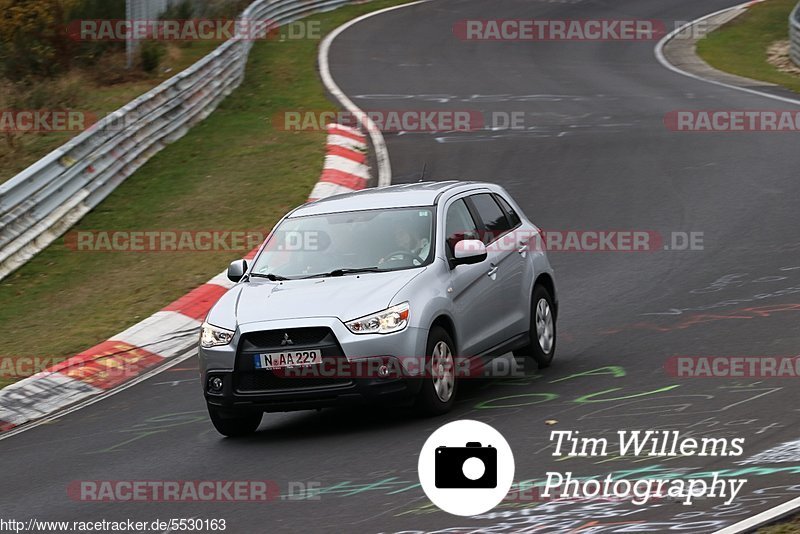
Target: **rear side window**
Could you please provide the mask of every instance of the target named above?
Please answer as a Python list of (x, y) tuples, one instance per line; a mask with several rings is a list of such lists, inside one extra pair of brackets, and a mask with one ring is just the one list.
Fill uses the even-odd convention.
[(483, 243), (488, 245), (510, 230), (511, 228), (505, 214), (491, 194), (480, 194), (469, 197), (474, 208), (483, 225), (484, 232), (482, 238)]
[(454, 255), (455, 246), (459, 241), (467, 239), (479, 239), (479, 234), (476, 225), (468, 209), (464, 200), (458, 200), (448, 207), (446, 218), (446, 240), (449, 253), (451, 257)]
[(496, 199), (505, 213), (509, 221), (511, 228), (515, 228), (521, 224), (521, 220), (519, 216), (510, 205), (503, 197), (499, 195), (495, 195)]

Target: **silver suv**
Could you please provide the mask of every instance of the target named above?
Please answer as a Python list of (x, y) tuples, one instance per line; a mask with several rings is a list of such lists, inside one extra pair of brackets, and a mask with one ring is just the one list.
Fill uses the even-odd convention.
[(556, 348), (557, 299), (552, 269), (538, 240), (540, 233), (504, 189), (494, 184), (452, 181), (394, 186), (332, 197), (299, 207), (281, 219), (252, 262), (241, 260), (232, 263), (227, 276), (237, 284), (212, 308), (202, 328), (199, 354), (204, 392), (213, 425), (224, 435), (237, 436), (255, 432), (264, 412), (300, 410), (368, 400), (407, 402), (425, 414), (443, 414), (452, 408), (460, 379), (474, 374), (489, 360), (510, 351), (532, 357), (542, 368), (550, 364)]

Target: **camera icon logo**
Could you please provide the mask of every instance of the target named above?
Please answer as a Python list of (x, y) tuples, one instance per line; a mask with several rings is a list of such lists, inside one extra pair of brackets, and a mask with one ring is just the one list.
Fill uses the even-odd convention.
[(443, 511), (460, 516), (472, 516), (487, 512), (499, 504), (508, 493), (514, 479), (514, 457), (509, 445), (502, 435), (490, 425), (475, 420), (460, 420), (443, 425), (430, 436), (421, 450), (418, 465), (421, 486), (431, 501)]
[(465, 447), (451, 447), (441, 446), (436, 449), (435, 464), (435, 486), (440, 489), (453, 488), (495, 488), (497, 484), (497, 451), (491, 445), (483, 447), (480, 442), (468, 442)]

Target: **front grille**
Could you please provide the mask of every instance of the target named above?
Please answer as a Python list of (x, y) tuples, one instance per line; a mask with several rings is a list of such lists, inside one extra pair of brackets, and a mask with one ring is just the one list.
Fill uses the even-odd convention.
[[(240, 344), (242, 351), (259, 351), (275, 349), (279, 350), (296, 347), (311, 348), (323, 343), (328, 344), (336, 344), (335, 337), (330, 329), (325, 327), (313, 327), (311, 328), (303, 328), (253, 332), (244, 335)], [(285, 343), (288, 337), (292, 344)]]
[[(236, 391), (250, 393), (262, 391), (267, 392), (272, 391), (305, 390), (318, 388), (345, 387), (352, 385), (351, 380), (347, 377), (330, 376), (326, 374), (320, 376), (298, 373), (287, 373), (280, 370), (276, 372), (256, 369), (254, 363), (254, 355), (266, 352), (298, 351), (312, 349), (321, 351), (326, 370), (341, 368), (337, 364), (346, 358), (332, 330), (326, 327), (311, 327), (253, 332), (242, 335), (239, 345), (234, 372), (234, 387)], [(284, 343), (288, 337), (292, 344)]]

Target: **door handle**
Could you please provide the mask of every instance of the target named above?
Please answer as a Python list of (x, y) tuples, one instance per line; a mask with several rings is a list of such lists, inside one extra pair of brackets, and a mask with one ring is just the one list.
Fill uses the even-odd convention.
[(520, 245), (517, 251), (523, 258), (526, 257), (527, 254), (529, 250), (529, 243), (530, 242), (526, 241)]
[(487, 274), (490, 278), (495, 279), (499, 270), (498, 266), (492, 264), (492, 268), (490, 270)]

